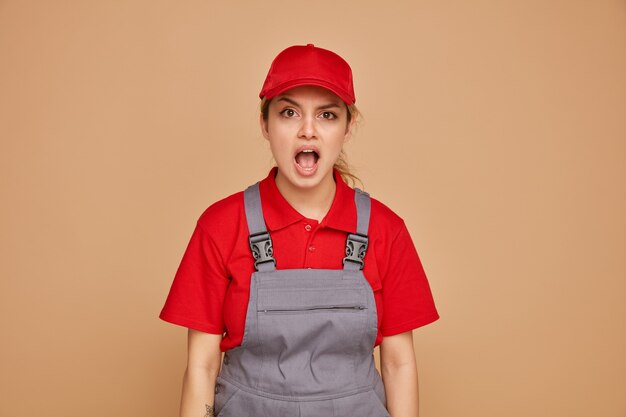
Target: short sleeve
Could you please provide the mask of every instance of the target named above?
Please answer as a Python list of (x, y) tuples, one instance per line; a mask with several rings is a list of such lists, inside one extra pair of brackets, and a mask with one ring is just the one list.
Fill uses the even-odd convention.
[(383, 315), (381, 327), (382, 336), (389, 336), (405, 332), (425, 325), (434, 321), (439, 318), (428, 281), (418, 254), (404, 222), (402, 222), (402, 226), (391, 244), (388, 260), (382, 279)]
[(168, 295), (159, 317), (168, 322), (208, 333), (223, 334), (225, 329), (222, 312), (224, 297), (229, 281), (223, 260), (213, 238), (197, 223), (174, 278)]

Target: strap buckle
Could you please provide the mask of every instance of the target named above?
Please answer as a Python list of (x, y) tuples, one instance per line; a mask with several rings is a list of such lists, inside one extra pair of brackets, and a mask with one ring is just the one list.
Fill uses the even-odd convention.
[(273, 262), (276, 267), (276, 261), (273, 257), (273, 248), (271, 238), (268, 232), (260, 232), (253, 234), (249, 235), (249, 242), (252, 254), (255, 260), (254, 265), (255, 268), (258, 272), (258, 265), (269, 262)]
[(368, 244), (368, 236), (362, 234), (357, 233), (353, 234), (348, 234), (346, 244), (346, 257), (343, 258), (342, 264), (345, 265), (346, 261), (355, 263), (359, 264), (359, 269), (362, 270), (364, 266), (364, 258), (367, 250)]

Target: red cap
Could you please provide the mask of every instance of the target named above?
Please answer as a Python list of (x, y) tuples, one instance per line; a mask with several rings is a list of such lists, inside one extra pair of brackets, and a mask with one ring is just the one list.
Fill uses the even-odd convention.
[(317, 47), (311, 44), (304, 46), (298, 45), (289, 47), (278, 54), (272, 63), (259, 96), (261, 98), (270, 99), (290, 88), (306, 85), (314, 85), (323, 87), (333, 92), (338, 96), (348, 105), (355, 103), (355, 98), (351, 68), (343, 58), (331, 51)]

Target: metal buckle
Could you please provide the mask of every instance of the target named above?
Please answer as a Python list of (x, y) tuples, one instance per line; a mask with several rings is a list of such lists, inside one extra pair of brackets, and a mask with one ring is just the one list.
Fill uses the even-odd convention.
[(258, 269), (258, 265), (263, 263), (272, 262), (276, 265), (276, 261), (273, 257), (273, 248), (271, 238), (268, 232), (262, 232), (249, 235), (249, 242), (253, 257), (255, 259), (254, 266), (257, 271)]
[(346, 244), (346, 257), (343, 258), (342, 265), (347, 261), (359, 264), (359, 269), (362, 270), (364, 266), (364, 259), (368, 245), (368, 236), (356, 233), (357, 234), (348, 234)]

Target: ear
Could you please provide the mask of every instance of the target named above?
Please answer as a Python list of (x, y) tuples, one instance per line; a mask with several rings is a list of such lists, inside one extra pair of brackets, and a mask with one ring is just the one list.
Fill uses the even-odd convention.
[(263, 135), (265, 139), (269, 141), (268, 123), (264, 120), (262, 112), (260, 112), (259, 115), (259, 121), (261, 130)]

